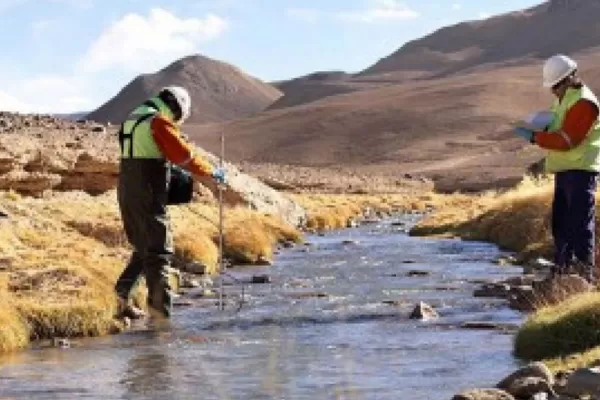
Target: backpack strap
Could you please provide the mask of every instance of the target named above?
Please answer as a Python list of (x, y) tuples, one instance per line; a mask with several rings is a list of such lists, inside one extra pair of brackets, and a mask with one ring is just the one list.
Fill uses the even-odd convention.
[(134, 144), (133, 135), (138, 126), (142, 123), (155, 115), (155, 113), (149, 113), (141, 116), (135, 123), (129, 133), (124, 133), (124, 122), (121, 126), (118, 134), (119, 136), (119, 140), (121, 151), (121, 155), (123, 155), (125, 140), (129, 138), (129, 158), (133, 158), (133, 154)]

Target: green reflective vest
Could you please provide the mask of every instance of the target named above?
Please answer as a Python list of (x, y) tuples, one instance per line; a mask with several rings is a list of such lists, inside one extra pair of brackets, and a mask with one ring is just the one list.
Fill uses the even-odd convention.
[(164, 158), (152, 135), (151, 126), (151, 122), (155, 115), (159, 113), (172, 120), (172, 113), (162, 100), (156, 97), (149, 100), (137, 108), (130, 114), (122, 125), (120, 134), (121, 154), (121, 158), (152, 159), (160, 159)]
[[(560, 151), (548, 150), (545, 164), (547, 172), (553, 173), (570, 170), (580, 170), (600, 172), (600, 120), (597, 120), (591, 129), (584, 141), (577, 146), (567, 151)], [(558, 98), (551, 107), (555, 115), (553, 122), (549, 127), (547, 131), (554, 132), (561, 132), (565, 118), (568, 112), (579, 100), (584, 99), (593, 103), (600, 111), (600, 105), (597, 98), (586, 85), (579, 89), (569, 88), (561, 102)]]

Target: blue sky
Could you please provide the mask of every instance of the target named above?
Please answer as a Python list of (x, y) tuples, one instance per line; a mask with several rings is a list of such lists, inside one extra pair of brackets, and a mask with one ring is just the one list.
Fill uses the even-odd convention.
[(153, 72), (186, 55), (199, 53), (234, 64), (246, 72), (266, 81), (285, 79), (320, 70), (345, 70), (351, 72), (362, 70), (399, 48), (405, 42), (423, 36), (443, 26), (466, 20), (481, 19), (496, 14), (529, 7), (543, 0), (476, 1), (472, 0), (150, 0), (0, 0), (0, 110), (28, 112), (69, 112), (94, 109), (115, 94), (137, 74)]

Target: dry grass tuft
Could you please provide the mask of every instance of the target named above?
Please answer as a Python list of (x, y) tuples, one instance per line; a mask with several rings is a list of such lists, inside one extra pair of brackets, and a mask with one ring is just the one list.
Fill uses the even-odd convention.
[(515, 354), (522, 358), (535, 360), (549, 358), (554, 359), (566, 357), (575, 353), (584, 352), (594, 348), (600, 345), (600, 293), (589, 293), (577, 296), (557, 305), (542, 309), (531, 316), (521, 329), (515, 339)]
[(506, 249), (518, 252), (525, 258), (536, 256), (549, 256), (551, 251), (550, 213), (552, 197), (552, 183), (548, 178), (536, 179), (527, 176), (517, 187), (502, 193), (491, 192), (475, 195), (456, 194), (443, 196), (439, 195), (436, 201), (439, 211), (421, 221), (410, 233), (419, 236), (435, 235), (456, 236), (466, 239), (491, 241)]
[(317, 231), (345, 228), (352, 220), (362, 217), (365, 212), (369, 214), (376, 213), (386, 213), (414, 211), (423, 211), (433, 206), (434, 194), (417, 195), (401, 194), (366, 195), (356, 194), (298, 194), (293, 197), (308, 211), (307, 228)]

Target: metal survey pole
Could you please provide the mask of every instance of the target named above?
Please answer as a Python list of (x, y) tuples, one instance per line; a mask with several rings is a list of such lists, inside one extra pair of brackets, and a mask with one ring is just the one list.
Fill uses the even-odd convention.
[[(223, 200), (223, 183), (218, 183), (219, 216), (219, 273), (220, 277), (219, 282), (220, 282), (219, 295), (219, 307), (221, 311), (224, 310), (223, 293), (223, 284), (224, 262), (224, 223)], [(219, 164), (220, 168), (224, 168), (224, 164), (225, 140), (223, 132), (221, 135), (221, 143), (220, 160)]]

